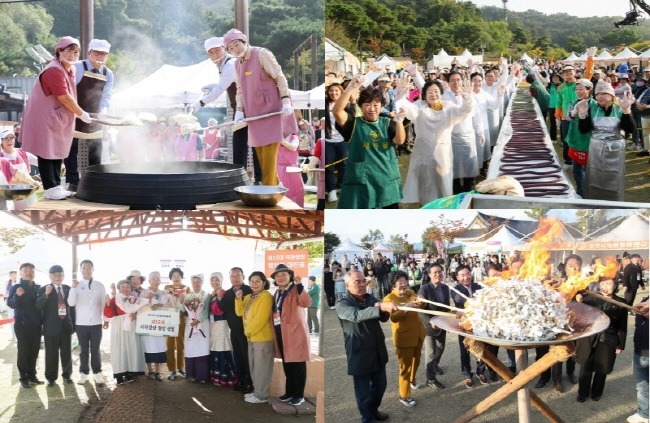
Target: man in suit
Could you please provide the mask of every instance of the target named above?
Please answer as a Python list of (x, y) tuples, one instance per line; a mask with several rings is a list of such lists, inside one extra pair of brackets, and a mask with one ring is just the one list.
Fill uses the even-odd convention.
[(244, 275), (243, 270), (239, 267), (233, 267), (230, 271), (230, 280), (232, 287), (226, 291), (222, 300), (222, 309), (226, 317), (230, 331), (230, 337), (233, 349), (233, 353), (236, 369), (239, 379), (238, 383), (233, 389), (245, 394), (253, 392), (253, 389), (248, 357), (248, 341), (244, 334), (243, 321), (241, 317), (236, 315), (235, 310), (235, 295), (236, 291), (241, 290), (243, 295), (251, 294), (252, 290), (249, 286), (244, 284)]
[(623, 274), (622, 284), (625, 289), (624, 292), (624, 296), (625, 302), (629, 305), (633, 305), (636, 294), (639, 287), (645, 288), (642, 278), (641, 258), (639, 254), (632, 254), (630, 257), (630, 263), (625, 266)]
[(19, 371), (21, 387), (30, 388), (32, 384), (44, 384), (36, 376), (36, 364), (39, 352), (42, 327), (42, 313), (35, 306), (39, 286), (33, 282), (35, 267), (32, 263), (22, 263), (19, 269), (20, 275), (20, 282), (11, 288), (7, 302), (8, 306), (15, 310), (14, 324), (17, 341), (17, 366)]
[[(459, 283), (454, 288), (463, 294), (470, 299), (476, 291), (481, 289), (481, 285), (473, 282), (471, 272), (468, 266), (462, 264), (457, 267), (456, 274)], [(471, 365), (470, 354), (464, 344), (464, 336), (458, 335), (458, 340), (460, 351), (461, 370), (465, 378), (465, 385), (468, 389), (474, 387), (473, 374), (471, 370)], [(477, 360), (476, 374), (481, 384), (487, 384), (489, 379), (485, 376), (486, 366), (484, 362)], [(464, 309), (465, 305), (466, 299), (457, 293), (453, 293), (453, 299), (456, 307)]]
[(40, 288), (36, 302), (36, 308), (43, 311), (43, 333), (45, 344), (45, 375), (48, 387), (53, 387), (58, 376), (59, 358), (61, 362), (63, 382), (67, 384), (73, 384), (71, 377), (72, 369), (71, 344), (71, 336), (74, 331), (74, 307), (70, 307), (67, 303), (70, 289), (69, 285), (63, 285), (64, 273), (63, 268), (59, 265), (54, 265), (48, 270), (51, 283)]
[[(426, 329), (425, 346), (425, 354), (427, 385), (435, 389), (445, 389), (445, 386), (437, 380), (436, 374), (443, 375), (443, 370), (438, 366), (445, 347), (446, 331), (436, 327), (431, 321), (431, 315), (427, 314), (422, 315)], [(429, 267), (428, 273), (430, 282), (420, 288), (418, 295), (427, 300), (450, 305), (450, 292), (449, 287), (442, 283), (443, 279), (443, 268), (439, 263), (435, 262)], [(447, 309), (427, 304), (426, 310), (449, 311)]]

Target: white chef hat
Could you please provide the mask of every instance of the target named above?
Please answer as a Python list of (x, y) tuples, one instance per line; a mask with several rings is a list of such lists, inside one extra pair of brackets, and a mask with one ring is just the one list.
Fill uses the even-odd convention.
[(102, 52), (109, 53), (110, 51), (111, 44), (106, 41), (107, 40), (97, 39), (92, 39), (89, 44), (88, 48), (89, 52), (90, 50)]
[(210, 49), (217, 47), (222, 47), (224, 46), (223, 39), (222, 37), (214, 37), (207, 39), (204, 43), (204, 47), (207, 53)]

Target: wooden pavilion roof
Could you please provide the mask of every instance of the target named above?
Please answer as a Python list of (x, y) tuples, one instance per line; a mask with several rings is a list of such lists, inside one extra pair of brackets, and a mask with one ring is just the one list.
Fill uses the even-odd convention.
[(233, 237), (255, 239), (279, 243), (307, 240), (323, 236), (323, 211), (209, 211), (205, 210), (189, 211), (94, 211), (72, 210), (32, 211), (10, 212), (22, 220), (75, 245), (91, 244), (184, 231)]

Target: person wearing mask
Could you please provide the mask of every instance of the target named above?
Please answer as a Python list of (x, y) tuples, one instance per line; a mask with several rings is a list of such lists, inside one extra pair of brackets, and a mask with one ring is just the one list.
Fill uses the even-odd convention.
[(71, 307), (75, 307), (75, 327), (81, 351), (79, 357), (79, 371), (80, 375), (78, 383), (83, 384), (87, 381), (90, 369), (92, 369), (96, 385), (104, 385), (102, 369), (100, 346), (102, 338), (103, 314), (105, 306), (108, 301), (105, 286), (99, 281), (93, 279), (94, 268), (93, 261), (87, 259), (80, 262), (80, 268), (82, 276), (81, 280), (73, 279), (67, 302)]
[(51, 283), (40, 288), (36, 302), (36, 308), (43, 312), (43, 333), (45, 349), (45, 376), (48, 388), (54, 386), (58, 377), (60, 360), (63, 380), (66, 384), (73, 384), (71, 377), (72, 371), (71, 337), (74, 332), (74, 309), (67, 304), (67, 299), (69, 295), (70, 286), (63, 284), (64, 276), (64, 269), (59, 265), (54, 265), (48, 270)]
[(23, 149), (37, 156), (39, 169), (43, 185), (45, 199), (62, 200), (73, 194), (65, 189), (61, 186), (61, 167), (64, 158), (68, 157), (72, 142), (76, 118), (88, 124), (93, 121), (77, 102), (77, 87), (75, 81), (74, 63), (79, 59), (79, 41), (72, 37), (66, 36), (60, 38), (55, 47), (55, 59), (48, 64), (37, 78), (24, 111), (21, 140)]
[[(197, 112), (208, 104), (216, 100), (226, 91), (228, 103), (234, 114), (237, 109), (237, 92), (235, 64), (235, 58), (228, 53), (223, 43), (223, 37), (212, 37), (204, 41), (204, 47), (210, 60), (217, 66), (219, 77), (218, 83), (204, 86), (202, 89), (205, 93), (200, 100), (192, 105), (193, 112)], [(232, 134), (233, 138), (232, 142), (233, 148), (233, 163), (247, 168), (248, 154), (249, 145), (248, 142), (248, 131), (246, 123), (234, 125)], [(257, 181), (261, 180), (261, 173), (255, 151), (253, 148), (254, 176)]]
[[(446, 388), (437, 378), (436, 375), (441, 375), (444, 373), (439, 364), (445, 348), (446, 336), (446, 331), (435, 326), (431, 319), (431, 315), (427, 314), (423, 314), (423, 318), (426, 330), (426, 335), (424, 343), (425, 349), (425, 355), (427, 386), (437, 390)], [(443, 283), (443, 269), (441, 265), (437, 263), (433, 263), (429, 268), (428, 273), (430, 282), (422, 286), (419, 291), (419, 296), (427, 300), (450, 305), (450, 291), (448, 286)], [(449, 311), (446, 309), (426, 303), (425, 309), (439, 311)]]
[(389, 321), (390, 313), (399, 310), (393, 302), (381, 302), (375, 297), (366, 293), (366, 282), (363, 272), (354, 269), (345, 275), (346, 295), (336, 302), (336, 312), (342, 328), (347, 359), (347, 374), (353, 377), (355, 396), (362, 423), (388, 420), (389, 414), (379, 411), (387, 385), (386, 370), (388, 359), (384, 333), (380, 323)]
[[(80, 107), (90, 113), (105, 115), (109, 110), (114, 82), (113, 72), (105, 66), (110, 50), (111, 44), (102, 39), (92, 39), (88, 46), (88, 59), (75, 63), (75, 79), (77, 94), (77, 101)], [(64, 161), (66, 169), (66, 179), (69, 191), (76, 192), (81, 172), (88, 166), (101, 164), (102, 142), (102, 125), (96, 122), (86, 123), (78, 119), (76, 122), (74, 136), (68, 156)], [(78, 160), (87, 156), (87, 160)]]
[[(272, 53), (266, 49), (249, 45), (245, 34), (236, 29), (231, 29), (223, 36), (223, 45), (230, 54), (235, 57), (235, 80), (237, 84), (235, 122), (243, 122), (245, 117), (250, 118), (276, 112), (280, 112), (291, 119), (283, 119), (283, 116), (276, 115), (248, 122), (248, 129), (249, 145), (255, 148), (261, 171), (261, 185), (278, 185), (277, 162), (277, 156), (280, 143), (286, 135), (298, 132), (287, 81), (280, 66)], [(265, 96), (260, 96), (259, 92), (264, 92)]]
[(20, 281), (10, 289), (7, 305), (14, 310), (14, 328), (17, 340), (17, 366), (19, 373), (19, 378), (22, 388), (28, 389), (33, 384), (40, 385), (44, 383), (36, 377), (36, 364), (38, 359), (42, 329), (42, 312), (35, 306), (40, 286), (34, 282), (35, 266), (31, 263), (24, 263), (19, 266)]
[(252, 293), (251, 289), (248, 285), (244, 284), (244, 271), (239, 267), (233, 267), (229, 273), (230, 280), (232, 287), (226, 291), (221, 302), (222, 308), (230, 329), (230, 338), (232, 346), (235, 366), (238, 378), (238, 382), (233, 389), (244, 394), (253, 393), (253, 383), (251, 379), (251, 374), (248, 355), (249, 347), (242, 318), (236, 313), (235, 302), (237, 291), (242, 291), (242, 297)]

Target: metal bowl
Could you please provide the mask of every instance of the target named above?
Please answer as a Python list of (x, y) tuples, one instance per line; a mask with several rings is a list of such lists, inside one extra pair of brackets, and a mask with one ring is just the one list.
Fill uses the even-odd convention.
[(17, 200), (22, 200), (27, 198), (33, 194), (38, 188), (38, 186), (33, 186), (25, 184), (11, 184), (9, 185), (0, 185), (0, 196), (5, 199), (14, 201)]
[(570, 334), (560, 334), (555, 339), (546, 341), (518, 341), (487, 337), (478, 336), (462, 328), (459, 323), (459, 319), (452, 317), (434, 316), (431, 320), (436, 326), (449, 332), (457, 334), (493, 345), (515, 348), (532, 348), (549, 345), (553, 345), (578, 339), (596, 334), (608, 328), (610, 323), (609, 317), (602, 311), (586, 304), (575, 302), (569, 302), (567, 305), (568, 310), (573, 311), (575, 315), (575, 319), (572, 324), (573, 332)]
[(241, 201), (248, 206), (261, 207), (274, 207), (283, 198), (288, 189), (284, 187), (280, 186), (251, 185), (249, 186), (240, 186), (235, 188), (235, 190), (238, 194)]

